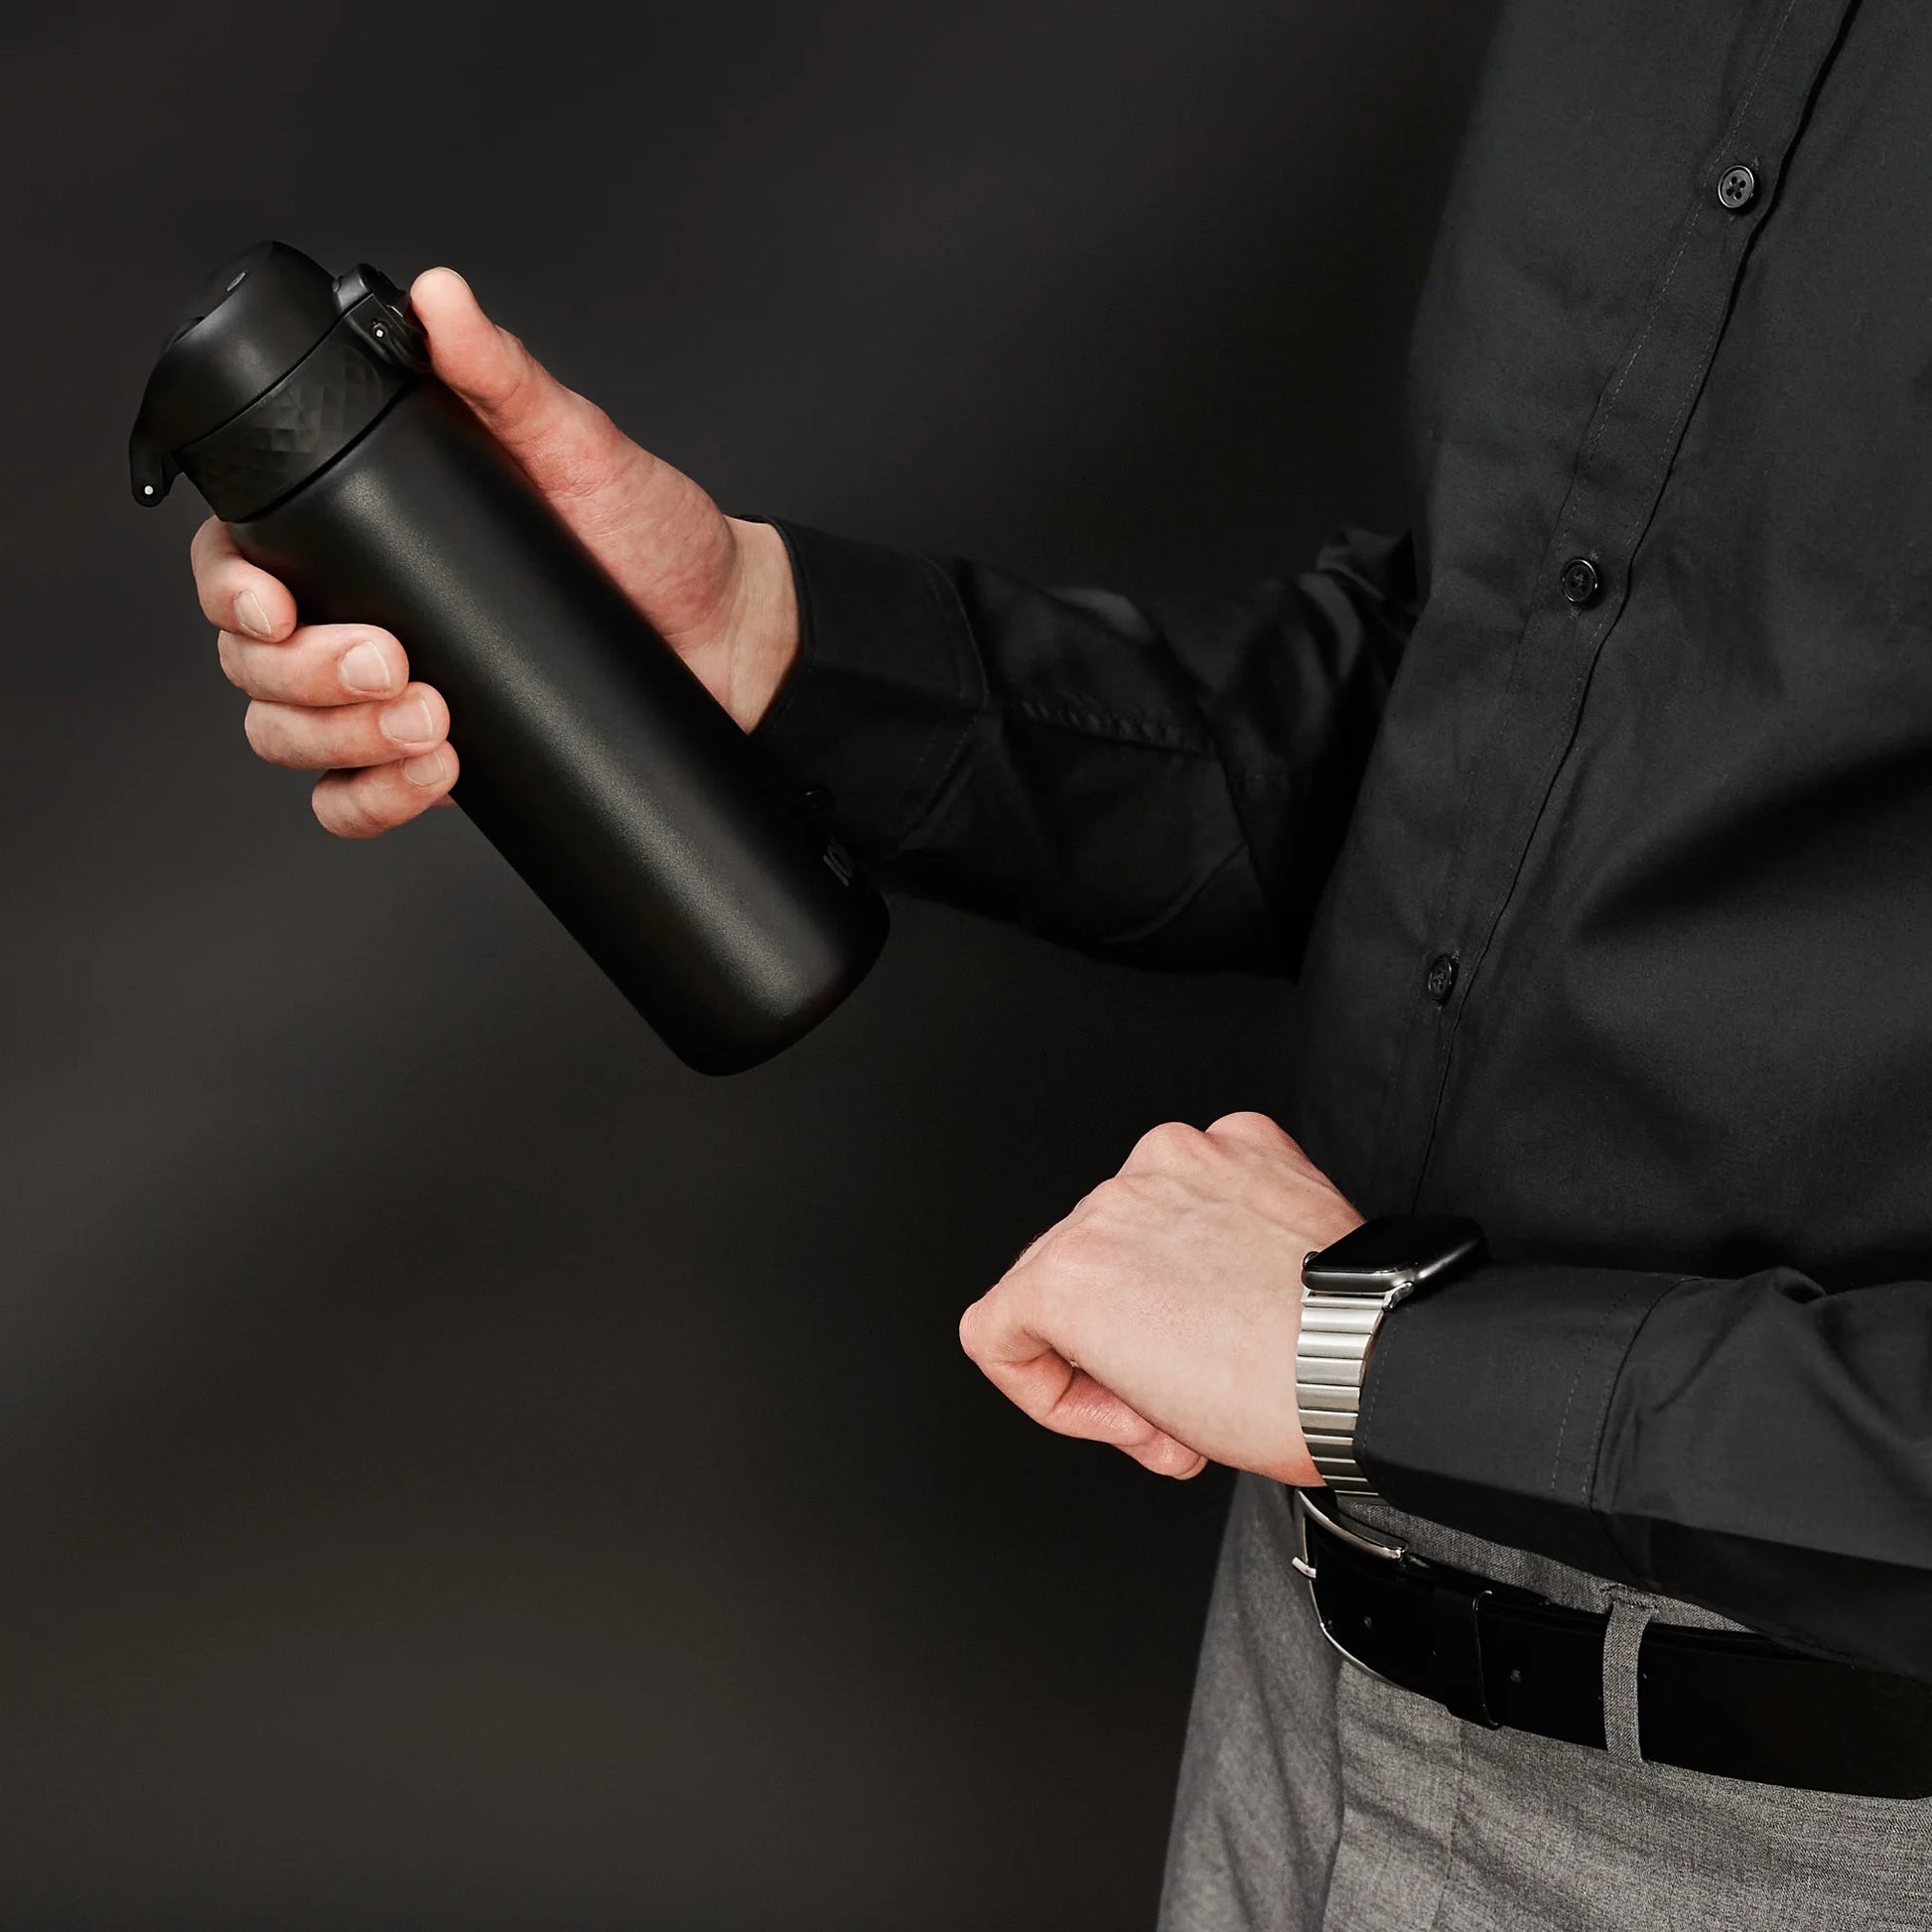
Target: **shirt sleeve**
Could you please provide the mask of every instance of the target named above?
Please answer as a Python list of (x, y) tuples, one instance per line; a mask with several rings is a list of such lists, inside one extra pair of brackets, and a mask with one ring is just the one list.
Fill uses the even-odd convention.
[(1311, 570), (1229, 596), (1138, 601), (1102, 590), (1044, 590), (975, 562), (906, 554), (775, 520), (791, 555), (801, 614), (801, 654), (752, 735), (800, 785), (824, 787), (833, 830), (884, 886), (991, 915), (1094, 955), (1176, 969), (1234, 968), (1291, 975), (1298, 969), (1312, 906), (1331, 864), (1418, 602), (1410, 542), (1350, 531), (1320, 553)]
[(1792, 1268), (1727, 1279), (1497, 1263), (1396, 1307), (1382, 1326), (1364, 1383), (1356, 1456), (1371, 1484), (1397, 1508), (1709, 1608), (1818, 1653), (1932, 1679), (1932, 1282), (1908, 1281), (1828, 1291)]

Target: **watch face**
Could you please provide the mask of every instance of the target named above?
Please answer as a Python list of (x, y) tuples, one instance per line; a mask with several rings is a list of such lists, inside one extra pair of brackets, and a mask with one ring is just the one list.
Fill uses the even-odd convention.
[(1420, 1280), (1474, 1253), (1481, 1243), (1480, 1229), (1467, 1219), (1391, 1216), (1370, 1220), (1319, 1253), (1309, 1269), (1310, 1276), (1407, 1277)]

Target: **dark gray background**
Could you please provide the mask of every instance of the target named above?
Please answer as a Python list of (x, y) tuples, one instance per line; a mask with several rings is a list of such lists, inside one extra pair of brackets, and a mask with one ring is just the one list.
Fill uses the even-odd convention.
[(1337, 523), (1395, 524), (1401, 345), (1488, 10), (1404, 0), (1180, 6), (1150, 1), (492, 8), (396, 0), (383, 6), (45, 8), (4, 43), (7, 653), (0, 1229), (0, 1919), (31, 1926), (1087, 1927), (1148, 1924), (1224, 1485), (1165, 1486), (1109, 1452), (1036, 1434), (958, 1355), (956, 1314), (1159, 1120), (1279, 1106), (1294, 1063), (1292, 992), (1247, 978), (1140, 976), (913, 903), (861, 995), (779, 1063), (718, 1083), (674, 1063), (455, 812), (374, 847), (334, 844), (312, 824), (303, 780), (256, 765), (188, 587), (192, 490), (150, 516), (128, 500), (123, 443), (147, 366), (179, 303), (216, 263), (264, 234), (398, 277), (447, 261), (557, 370), (733, 506), (1128, 591), (1228, 587), (1301, 566)]

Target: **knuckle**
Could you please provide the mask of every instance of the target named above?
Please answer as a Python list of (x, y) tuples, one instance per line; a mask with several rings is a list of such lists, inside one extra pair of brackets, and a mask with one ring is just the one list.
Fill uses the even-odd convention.
[(243, 720), (243, 733), (250, 747), (258, 757), (271, 761), (277, 758), (281, 742), (281, 729), (277, 709), (258, 699), (248, 705)]
[(387, 828), (359, 787), (351, 781), (333, 775), (318, 782), (312, 794), (313, 809), (323, 828), (339, 838), (358, 840), (374, 837)]
[(1106, 1200), (1090, 1196), (1097, 1210), (1051, 1230), (1029, 1255), (1034, 1278), (1057, 1295), (1077, 1289), (1100, 1265), (1109, 1239), (1105, 1218)]
[(1050, 1227), (1032, 1238), (1016, 1257), (1009, 1270), (1009, 1275), (1026, 1267), (1035, 1260), (1046, 1244), (1054, 1229)]
[(341, 821), (338, 801), (335, 796), (335, 789), (326, 777), (314, 784), (311, 794), (311, 805), (314, 816), (325, 831), (337, 836)]
[[(1050, 1226), (1035, 1238), (1009, 1271), (1008, 1279), (1030, 1283), (1057, 1280), (1091, 1251), (1093, 1240), (1089, 1215), (1077, 1214)], [(1093, 1200), (1090, 1194), (1083, 1205)]]
[(539, 370), (535, 359), (520, 337), (496, 323), (501, 358), (497, 378), (490, 386), (489, 400), (498, 407), (512, 407), (522, 403), (534, 389)]
[(1130, 1157), (1130, 1163), (1163, 1165), (1189, 1158), (1196, 1153), (1205, 1136), (1198, 1130), (1183, 1122), (1168, 1121), (1149, 1129), (1136, 1143)]
[(1082, 1219), (1085, 1226), (1109, 1227), (1119, 1218), (1132, 1223), (1150, 1206), (1173, 1201), (1176, 1184), (1171, 1161), (1123, 1171), (1090, 1197), (1090, 1207)]
[(631, 441), (606, 409), (588, 398), (573, 393), (580, 410), (581, 429), (587, 447), (595, 453), (598, 464), (608, 472), (631, 445)]

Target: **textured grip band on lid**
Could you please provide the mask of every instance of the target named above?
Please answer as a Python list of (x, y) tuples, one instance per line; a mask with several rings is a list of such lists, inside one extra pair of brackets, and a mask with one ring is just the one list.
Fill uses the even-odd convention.
[(221, 519), (235, 522), (259, 514), (312, 476), (358, 437), (415, 378), (415, 372), (365, 340), (365, 320), (351, 311), (288, 375), (232, 420), (180, 452), (179, 465)]

